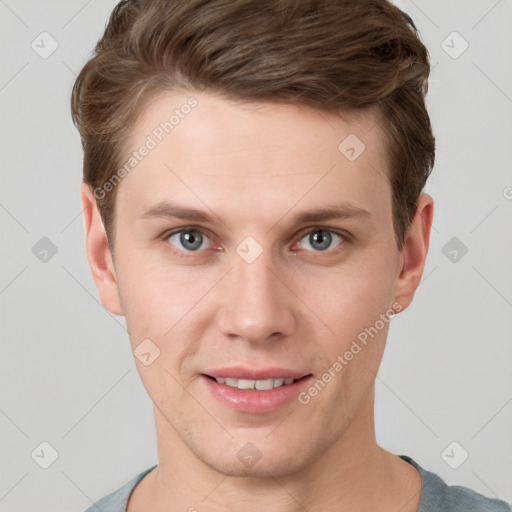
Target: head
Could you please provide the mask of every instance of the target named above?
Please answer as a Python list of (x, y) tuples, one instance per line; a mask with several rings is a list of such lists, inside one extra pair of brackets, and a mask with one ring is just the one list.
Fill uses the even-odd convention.
[[(79, 129), (84, 151), (84, 185), (82, 190), (89, 262), (103, 303), (113, 313), (125, 315), (134, 352), (140, 346), (151, 353), (151, 364), (135, 358), (144, 384), (153, 401), (159, 434), (184, 445), (209, 467), (232, 474), (286, 474), (304, 468), (341, 439), (356, 421), (369, 425), (373, 386), (384, 348), (391, 316), (408, 307), (420, 282), (427, 251), (433, 211), (431, 198), (422, 192), (433, 166), (435, 145), (425, 101), (429, 68), (428, 54), (409, 17), (385, 0), (331, 0), (185, 1), (142, 0), (119, 2), (94, 53), (77, 78), (72, 95), (73, 119)], [(309, 376), (297, 399), (264, 414), (237, 410), (211, 398), (211, 373), (240, 366), (257, 369), (282, 367)], [(245, 467), (237, 453), (249, 441), (264, 455), (257, 465)], [(339, 217), (299, 216), (326, 208), (343, 210)], [(183, 217), (184, 209), (202, 210), (203, 215)]]

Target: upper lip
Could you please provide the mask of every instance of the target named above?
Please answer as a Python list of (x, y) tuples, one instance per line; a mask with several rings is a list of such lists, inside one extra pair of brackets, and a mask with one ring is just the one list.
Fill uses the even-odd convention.
[(218, 378), (222, 377), (227, 378), (255, 380), (264, 380), (274, 378), (283, 378), (287, 379), (292, 378), (297, 380), (309, 374), (310, 373), (289, 369), (276, 367), (257, 369), (238, 366), (238, 367), (221, 368), (207, 371), (204, 374), (211, 377)]

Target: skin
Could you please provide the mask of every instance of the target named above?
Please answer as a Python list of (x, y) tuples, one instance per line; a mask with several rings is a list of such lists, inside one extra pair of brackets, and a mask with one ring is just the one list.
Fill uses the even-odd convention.
[[(212, 396), (199, 374), (212, 369), (240, 364), (260, 368), (276, 366), (300, 370), (320, 377), (348, 348), (357, 335), (395, 305), (397, 311), (407, 309), (421, 280), (428, 249), (433, 213), (433, 198), (422, 193), (403, 248), (398, 251), (392, 221), (391, 189), (378, 111), (369, 110), (341, 118), (300, 105), (237, 103), (204, 93), (165, 92), (154, 98), (141, 113), (129, 142), (131, 150), (142, 146), (148, 134), (193, 94), (199, 104), (117, 185), (114, 259), (89, 185), (82, 186), (87, 256), (103, 305), (114, 314), (125, 315), (133, 351), (147, 337), (160, 349), (160, 355), (148, 367), (135, 358), (139, 374), (154, 405), (159, 465), (140, 482), (130, 497), (128, 512), (168, 511), (272, 510), (277, 512), (355, 510), (418, 511), (422, 478), (411, 465), (377, 445), (374, 426), (374, 384), (385, 346), (389, 323), (305, 406), (295, 400), (273, 413), (256, 414), (236, 412)], [(165, 199), (199, 210), (215, 215), (214, 225), (171, 218), (140, 218), (143, 212)], [(292, 219), (300, 212), (348, 202), (369, 212), (367, 216), (296, 225)], [(337, 148), (349, 134), (356, 134), (367, 148), (355, 161), (349, 161)], [(179, 228), (193, 228), (204, 232), (200, 249), (195, 251), (167, 232)], [(235, 249), (250, 234), (264, 251), (254, 262), (248, 264)], [(263, 454), (252, 467), (241, 463), (236, 453), (249, 441)], [(308, 236), (318, 228), (334, 230), (326, 251)]]

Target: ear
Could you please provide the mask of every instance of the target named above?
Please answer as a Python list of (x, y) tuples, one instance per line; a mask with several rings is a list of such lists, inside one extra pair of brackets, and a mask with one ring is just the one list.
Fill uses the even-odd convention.
[(93, 194), (91, 187), (87, 183), (82, 183), (81, 190), (81, 198), (83, 207), (84, 219), (84, 227), (86, 242), (86, 253), (90, 268), (103, 305), (111, 312), (117, 315), (122, 315), (124, 314), (121, 302), (113, 261), (108, 243), (108, 239), (104, 227), (99, 211), (96, 199)]
[(407, 308), (411, 302), (420, 283), (424, 268), (429, 246), (434, 207), (432, 197), (427, 194), (420, 194), (415, 216), (407, 230), (404, 243), (399, 258), (400, 262), (399, 275), (396, 282), (395, 289), (395, 301), (402, 305), (402, 310)]

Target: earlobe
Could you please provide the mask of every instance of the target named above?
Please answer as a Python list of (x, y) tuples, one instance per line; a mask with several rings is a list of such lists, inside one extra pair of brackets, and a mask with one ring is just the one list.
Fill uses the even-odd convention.
[(108, 243), (108, 239), (105, 231), (96, 200), (89, 185), (84, 182), (81, 187), (81, 199), (83, 207), (85, 240), (87, 257), (91, 271), (103, 305), (111, 312), (117, 315), (124, 315), (120, 299), (119, 291), (114, 264)]
[(395, 301), (401, 305), (402, 310), (406, 309), (410, 304), (421, 281), (429, 246), (434, 207), (432, 197), (423, 193), (419, 198), (415, 216), (410, 225), (407, 231), (404, 244), (401, 253), (402, 268), (396, 282), (395, 293)]

